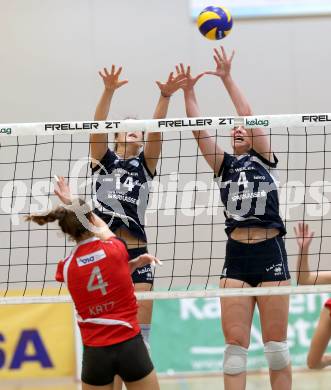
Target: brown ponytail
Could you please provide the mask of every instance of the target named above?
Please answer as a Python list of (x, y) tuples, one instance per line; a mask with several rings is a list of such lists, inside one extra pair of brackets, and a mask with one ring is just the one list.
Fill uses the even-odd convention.
[[(66, 208), (62, 206), (60, 206), (50, 211), (47, 215), (30, 215), (26, 217), (26, 221), (31, 221), (36, 223), (39, 225), (44, 225), (53, 222), (58, 221), (60, 227), (63, 233), (67, 234), (74, 240), (80, 240), (84, 236), (91, 236), (93, 235), (82, 223), (77, 216), (75, 212)], [(90, 212), (84, 213), (87, 219), (91, 222), (92, 216), (92, 212), (88, 211)], [(87, 206), (83, 200), (79, 199), (80, 206)]]

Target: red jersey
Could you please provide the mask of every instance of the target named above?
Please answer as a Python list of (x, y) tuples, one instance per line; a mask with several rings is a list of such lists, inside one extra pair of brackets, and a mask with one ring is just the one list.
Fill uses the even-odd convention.
[(140, 332), (137, 320), (137, 303), (134, 293), (134, 289), (128, 265), (129, 256), (125, 244), (114, 236), (106, 241), (93, 237), (78, 244), (73, 250), (70, 256), (58, 263), (56, 275), (56, 281), (65, 282), (73, 300), (76, 308), (78, 324), (82, 335), (83, 344), (89, 346), (106, 346), (119, 343), (132, 338)]

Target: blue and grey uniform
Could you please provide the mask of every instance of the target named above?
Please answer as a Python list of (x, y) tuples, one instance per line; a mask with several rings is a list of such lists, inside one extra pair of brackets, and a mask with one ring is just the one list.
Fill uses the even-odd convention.
[[(94, 206), (94, 212), (107, 223), (110, 229), (115, 233), (118, 228), (123, 227), (127, 228), (132, 235), (143, 242), (147, 242), (145, 227), (145, 215), (148, 203), (150, 189), (150, 185), (155, 175), (150, 172), (146, 163), (143, 150), (138, 156), (127, 159), (122, 159), (114, 152), (108, 149), (105, 155), (95, 167), (92, 167), (93, 183), (92, 195)], [(146, 266), (136, 270), (132, 276), (134, 283), (144, 282), (149, 283), (153, 282), (152, 270), (150, 266)], [(147, 253), (147, 247), (138, 247), (140, 248), (129, 249), (130, 258), (132, 259), (144, 253)]]
[[(274, 162), (271, 162), (252, 149), (247, 154), (236, 157), (224, 152), (224, 158), (219, 173), (215, 179), (220, 188), (221, 200), (224, 205), (226, 231), (228, 238), (225, 261), (221, 278), (226, 277), (245, 281), (255, 287), (263, 281), (273, 281), (286, 280), (290, 278), (288, 268), (286, 251), (282, 237), (286, 234), (285, 226), (279, 214), (278, 179), (276, 168), (278, 161), (274, 154)], [(231, 232), (238, 227), (244, 227), (248, 228), (259, 227), (267, 229), (276, 228), (281, 233), (277, 237), (257, 243), (245, 244), (231, 239)]]

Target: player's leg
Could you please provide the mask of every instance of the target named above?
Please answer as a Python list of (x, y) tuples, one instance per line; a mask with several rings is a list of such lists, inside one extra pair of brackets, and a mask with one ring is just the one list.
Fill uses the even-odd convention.
[(113, 362), (116, 355), (114, 353), (113, 347), (94, 347), (84, 346), (83, 352), (82, 371), (81, 375), (82, 383), (82, 390), (114, 390), (114, 384), (113, 386), (115, 372), (114, 367), (115, 366)]
[[(150, 349), (150, 333), (152, 317), (153, 305), (153, 300), (142, 300), (138, 302), (138, 322), (141, 328), (141, 332), (146, 345), (149, 351)], [(142, 292), (151, 291), (152, 287), (152, 284), (146, 283), (135, 283), (134, 286), (136, 292)]]
[[(141, 332), (146, 345), (148, 349), (150, 349), (150, 345), (149, 341), (151, 325), (152, 318), (153, 302), (152, 300), (142, 300), (138, 302), (138, 322), (141, 328)], [(153, 271), (150, 265), (148, 265), (143, 267), (139, 268), (132, 274), (132, 278), (136, 292), (144, 292), (151, 291), (153, 283), (154, 278)], [(130, 259), (133, 259), (143, 254), (148, 253), (147, 247), (138, 247), (140, 248), (129, 249)]]
[(104, 386), (97, 386), (89, 385), (83, 382), (82, 383), (82, 390), (114, 390), (113, 387), (113, 385), (111, 384)]
[[(138, 322), (141, 328), (141, 332), (145, 343), (148, 350), (150, 352), (149, 336), (150, 334), (151, 321), (152, 317), (153, 302), (152, 300), (144, 301), (138, 301)], [(149, 291), (152, 289), (152, 284), (146, 283), (136, 283), (134, 286), (136, 291), (140, 292)], [(123, 388), (122, 381), (120, 377), (116, 375), (114, 381), (113, 390), (120, 390)]]
[(155, 370), (154, 369), (151, 373), (142, 379), (134, 382), (125, 382), (125, 384), (128, 390), (158, 390), (160, 389), (157, 378)]
[(315, 331), (312, 339), (311, 344), (307, 358), (307, 364), (310, 369), (320, 369), (331, 365), (331, 355), (324, 355), (326, 349), (331, 338), (331, 323), (330, 310), (325, 307), (322, 310), (320, 317), (319, 322)]
[[(153, 305), (153, 300), (145, 300), (143, 301), (138, 301), (138, 312), (137, 316), (143, 338), (147, 348), (150, 352), (150, 345), (149, 340), (151, 325)], [(153, 272), (150, 265), (145, 267), (139, 268), (132, 274), (132, 278), (134, 286), (136, 292), (144, 292), (152, 290), (153, 276)], [(148, 252), (146, 247), (140, 247), (136, 248), (132, 248), (128, 250), (130, 258), (131, 260), (143, 254)], [(116, 375), (114, 382), (113, 390), (122, 390), (122, 379)]]
[(123, 383), (121, 378), (117, 375), (115, 375), (113, 385), (113, 390), (122, 390), (123, 386)]
[[(269, 367), (270, 382), (273, 390), (291, 390), (292, 380), (289, 349), (287, 343), (288, 311), (289, 313), (289, 296), (262, 296), (256, 298), (260, 314), (261, 327), (265, 353)], [(283, 280), (285, 281), (264, 282), (260, 285), (263, 287), (290, 285), (290, 280)]]
[[(225, 390), (244, 390), (246, 385), (246, 376), (247, 352), (250, 341), (250, 335), (251, 327), (255, 304), (255, 297), (232, 297), (230, 298), (221, 298), (221, 319), (222, 327), (226, 344), (223, 362), (224, 382)], [(221, 278), (220, 285), (221, 288), (240, 288), (251, 287), (249, 284), (239, 280), (228, 278)]]
[(144, 341), (140, 334), (121, 345), (118, 350), (117, 359), (118, 374), (123, 380), (128, 390), (142, 389), (145, 390), (158, 390), (159, 388), (156, 374), (151, 359)]

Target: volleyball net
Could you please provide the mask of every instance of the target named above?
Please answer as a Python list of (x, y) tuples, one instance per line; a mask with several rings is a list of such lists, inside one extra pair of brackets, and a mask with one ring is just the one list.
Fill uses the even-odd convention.
[[(311, 246), (309, 260), (311, 270), (317, 272), (331, 271), (330, 259), (331, 247), (330, 241), (331, 223), (330, 214), (331, 180), (331, 114), (299, 114), (275, 116), (182, 118), (153, 120), (132, 120), (96, 122), (39, 123), (5, 124), (0, 126), (0, 189), (1, 193), (0, 216), (0, 303), (69, 302), (67, 291), (54, 280), (57, 262), (68, 255), (74, 245), (60, 231), (56, 223), (40, 226), (25, 221), (24, 217), (31, 213), (41, 213), (59, 204), (54, 192), (54, 175), (63, 176), (68, 179), (73, 195), (81, 197), (92, 205), (95, 194), (95, 184), (92, 179), (89, 154), (89, 135), (95, 133), (131, 132), (136, 130), (162, 132), (162, 150), (157, 169), (157, 175), (152, 182), (145, 222), (149, 252), (162, 260), (164, 266), (155, 268), (154, 292), (137, 294), (140, 299), (166, 299), (173, 298), (331, 292), (331, 285), (296, 286), (296, 264), (298, 249), (292, 228), (299, 222), (305, 221), (315, 233)], [(293, 285), (287, 287), (236, 289), (217, 289), (225, 255), (226, 236), (224, 232), (224, 208), (220, 200), (220, 191), (191, 131), (208, 130), (212, 138), (231, 154), (230, 129), (240, 125), (249, 128), (263, 127), (270, 138), (273, 150), (278, 158), (280, 212), (288, 233), (285, 239)], [(114, 143), (110, 135), (109, 148), (114, 149)]]

